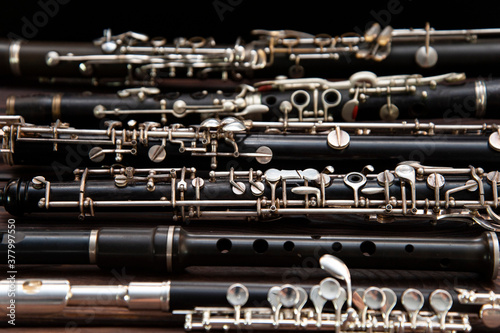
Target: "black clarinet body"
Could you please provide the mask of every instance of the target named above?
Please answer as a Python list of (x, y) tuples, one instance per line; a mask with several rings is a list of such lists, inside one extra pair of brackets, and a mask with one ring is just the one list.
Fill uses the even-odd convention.
[[(148, 87), (137, 89), (135, 93), (123, 89), (116, 94), (93, 93), (81, 94), (63, 94), (23, 96), (10, 96), (7, 101), (6, 113), (10, 115), (21, 115), (29, 123), (47, 125), (59, 120), (75, 124), (81, 127), (104, 128), (107, 120), (116, 120), (125, 123), (131, 120), (139, 122), (154, 121), (164, 124), (169, 123), (195, 124), (211, 117), (223, 118), (229, 116), (235, 116), (239, 118), (269, 121), (289, 120), (316, 121), (394, 121), (400, 119), (442, 119), (448, 122), (475, 118), (498, 119), (497, 110), (500, 106), (500, 80), (468, 80), (465, 82), (437, 84), (431, 87), (416, 85), (402, 92), (396, 88), (387, 87), (368, 89), (296, 89), (282, 90), (265, 86), (256, 87), (254, 92), (241, 93), (242, 88), (223, 91), (175, 92), (152, 91)], [(359, 101), (355, 109), (350, 107), (354, 101)], [(362, 98), (357, 97), (361, 93)]]
[[(178, 226), (151, 228), (104, 228), (81, 231), (17, 231), (20, 240), (16, 243), (16, 259), (19, 264), (94, 264), (104, 268), (114, 268), (127, 267), (133, 269), (138, 268), (161, 271), (176, 271), (192, 266), (243, 266), (300, 267), (305, 259), (315, 263), (323, 254), (332, 253), (352, 268), (377, 269), (401, 269), (475, 272), (489, 278), (496, 277), (498, 266), (498, 241), (494, 233), (488, 232), (472, 235), (449, 236), (422, 234), (395, 236), (379, 235), (358, 233), (354, 235), (323, 235), (319, 238), (306, 235), (276, 235), (236, 233), (217, 233), (187, 232)], [(1, 252), (7, 252), (7, 244), (0, 244)]]
[(370, 219), (385, 223), (395, 221), (440, 221), (443, 215), (455, 221), (468, 223), (475, 222), (488, 230), (497, 230), (496, 218), (496, 183), (495, 172), (472, 167), (463, 169), (426, 167), (421, 165), (399, 164), (394, 171), (386, 170), (376, 174), (365, 175), (359, 172), (351, 172), (347, 174), (332, 174), (331, 168), (327, 167), (321, 172), (311, 168), (303, 170), (281, 170), (275, 169), (261, 170), (211, 172), (207, 174), (191, 168), (139, 169), (130, 168), (84, 169), (75, 170), (75, 180), (52, 181), (42, 176), (36, 176), (29, 180), (14, 179), (8, 182), (1, 193), (1, 204), (11, 215), (73, 213), (80, 219), (124, 212), (139, 214), (144, 211), (161, 213), (159, 217), (163, 220), (186, 222), (200, 220), (269, 221), (291, 217), (315, 219), (320, 218), (332, 224), (338, 223), (338, 218), (355, 222), (362, 218)]
[[(240, 168), (267, 168), (268, 164), (278, 168), (288, 168), (291, 162), (299, 168), (310, 166), (320, 168), (332, 164), (338, 171), (347, 171), (355, 166), (360, 169), (365, 165), (370, 164), (377, 168), (385, 168), (401, 161), (416, 160), (429, 165), (434, 163), (440, 165), (452, 164), (458, 167), (467, 167), (470, 163), (463, 156), (478, 162), (482, 167), (494, 167), (498, 161), (499, 153), (489, 145), (488, 136), (478, 135), (474, 136), (446, 135), (425, 136), (411, 135), (369, 135), (351, 136), (349, 145), (341, 150), (333, 149), (328, 143), (328, 135), (262, 134), (235, 134), (234, 138), (238, 148), (238, 153), (234, 154), (234, 146), (222, 141), (217, 148), (217, 152), (212, 154), (211, 146), (198, 144), (202, 153), (192, 153), (188, 150), (180, 151), (179, 142), (167, 142), (163, 148), (165, 152), (164, 160), (152, 159), (151, 151), (162, 145), (160, 140), (149, 140), (147, 145), (140, 144), (127, 150), (117, 158), (114, 145), (106, 138), (93, 137), (90, 142), (58, 143), (55, 151), (51, 142), (36, 142), (20, 141), (16, 143), (11, 163), (15, 165), (40, 165), (47, 164), (54, 167), (55, 172), (66, 175), (76, 168), (122, 165), (133, 165), (137, 167), (180, 167), (189, 164), (199, 169), (227, 170), (231, 167)], [(180, 140), (186, 147), (190, 147), (192, 140)], [(264, 160), (256, 156), (260, 153), (264, 154)], [(99, 144), (107, 141), (110, 144)], [(96, 154), (102, 155), (97, 159)], [(134, 153), (129, 152), (135, 148)], [(349, 160), (349, 165), (344, 163)]]
[[(62, 94), (44, 95), (40, 94), (29, 96), (8, 96), (6, 114), (23, 116), (27, 122), (38, 124), (50, 124), (58, 120), (77, 124), (82, 127), (104, 128), (107, 120), (116, 120), (125, 123), (131, 119), (139, 122), (154, 121), (160, 122), (163, 118), (161, 114), (162, 108), (172, 110), (170, 114), (165, 111), (165, 120), (169, 123), (195, 124), (208, 116), (189, 114), (180, 109), (174, 107), (175, 102), (181, 101), (190, 106), (207, 106), (212, 107), (217, 104), (213, 102), (228, 99), (234, 99), (238, 93), (232, 92), (212, 92), (202, 91), (190, 93), (182, 93), (174, 91), (151, 96), (143, 97), (134, 94), (123, 97), (118, 94), (90, 93), (78, 94)], [(121, 113), (121, 112), (140, 110), (131, 114)], [(157, 114), (151, 114), (152, 110)], [(107, 112), (103, 113), (101, 109)]]
[(98, 77), (102, 78), (127, 77), (127, 68), (126, 64), (115, 64), (93, 65), (91, 72), (86, 73), (82, 66), (77, 63), (59, 63), (50, 65), (48, 60), (50, 51), (61, 55), (72, 54), (76, 56), (95, 55), (103, 54), (102, 48), (91, 43), (85, 42), (63, 42), (53, 41), (49, 42), (39, 41), (18, 41), (4, 40), (0, 42), (0, 58), (1, 60), (0, 73), (3, 77), (14, 77), (18, 76), (30, 78), (50, 78), (54, 77), (75, 78), (79, 78)]
[(416, 73), (424, 75), (432, 75), (447, 72), (459, 71), (465, 73), (469, 76), (481, 76), (485, 77), (497, 75), (497, 70), (492, 67), (497, 62), (496, 57), (500, 55), (500, 39), (495, 38), (483, 41), (472, 42), (437, 42), (432, 45), (438, 55), (436, 64), (429, 67), (423, 67), (416, 59), (417, 52), (426, 43), (422, 41), (413, 43), (392, 43), (389, 56), (382, 60), (359, 58), (354, 54), (343, 54), (339, 53), (339, 57), (335, 59), (325, 57), (314, 59), (301, 59), (298, 66), (285, 52), (276, 56), (273, 65), (258, 71), (254, 72), (254, 77), (265, 78), (270, 78), (280, 75), (286, 75), (292, 78), (305, 77), (328, 77), (335, 78), (348, 76), (358, 71), (368, 70), (381, 75), (392, 75), (400, 73)]
[(364, 36), (356, 34), (333, 37), (326, 35), (317, 36), (288, 30), (272, 31), (251, 31), (257, 37), (243, 45), (239, 39), (236, 44), (217, 45), (213, 38), (196, 37), (190, 38), (177, 38), (170, 44), (160, 37), (151, 38), (142, 34), (131, 32), (113, 36), (108, 28), (103, 37), (92, 42), (65, 42), (5, 40), (0, 43), (0, 72), (5, 77), (19, 76), (23, 78), (68, 78), (78, 81), (83, 79), (93, 84), (103, 84), (109, 79), (113, 84), (132, 85), (139, 83), (154, 85), (160, 83), (162, 78), (182, 77), (195, 78), (220, 77), (234, 80), (276, 77), (280, 74), (295, 78), (307, 76), (334, 77), (347, 76), (358, 70), (371, 70), (381, 74), (397, 74), (404, 70), (427, 75), (433, 73), (449, 71), (461, 71), (471, 75), (497, 75), (495, 69), (500, 50), (499, 29), (489, 29), (436, 31), (430, 28), (401, 30), (385, 27), (383, 31), (380, 27)]

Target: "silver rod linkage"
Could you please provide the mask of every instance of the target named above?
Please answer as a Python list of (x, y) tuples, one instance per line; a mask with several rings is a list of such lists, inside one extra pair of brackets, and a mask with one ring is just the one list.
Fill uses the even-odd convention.
[[(363, 137), (385, 138), (392, 137), (404, 141), (401, 154), (408, 154), (430, 144), (434, 150), (436, 140), (441, 140), (440, 151), (431, 156), (441, 158), (441, 154), (449, 154), (448, 145), (452, 145), (456, 138), (471, 140), (473, 149), (468, 153), (484, 152), (485, 161), (491, 161), (500, 149), (497, 124), (446, 125), (405, 121), (398, 123), (373, 122), (357, 123), (317, 122), (267, 122), (237, 119), (231, 116), (222, 119), (210, 118), (205, 120), (198, 125), (185, 126), (178, 124), (166, 126), (153, 122), (144, 122), (127, 129), (119, 121), (107, 121), (105, 129), (78, 129), (60, 121), (48, 126), (27, 124), (21, 116), (0, 116), (2, 146), (0, 150), (5, 162), (12, 164), (16, 162), (33, 160), (37, 155), (31, 151), (41, 148), (49, 150), (52, 155), (64, 159), (69, 150), (80, 152), (80, 147), (88, 147), (88, 152), (79, 158), (87, 165), (95, 165), (106, 160), (121, 163), (128, 159), (138, 158), (149, 160), (151, 165), (169, 161), (169, 158), (189, 156), (211, 158), (211, 168), (216, 169), (219, 158), (243, 159), (261, 164), (268, 164), (272, 159), (285, 160), (290, 157), (283, 153), (275, 154), (276, 150), (280, 151), (286, 145), (298, 152), (301, 148), (304, 154), (310, 154), (309, 149), (301, 145), (297, 140), (305, 140), (311, 142), (313, 151), (320, 158), (342, 158), (343, 151), (353, 157), (365, 158), (366, 141)], [(379, 158), (392, 157), (384, 140), (377, 149), (386, 149), (386, 155)], [(297, 135), (294, 140), (290, 140), (289, 134)], [(17, 153), (15, 147), (24, 147)], [(414, 140), (416, 136), (422, 140)]]
[[(177, 76), (180, 69), (189, 77), (196, 75), (198, 70), (203, 76), (214, 72), (226, 79), (229, 74), (237, 74), (241, 79), (242, 73), (271, 67), (283, 56), (293, 64), (289, 71), (298, 77), (305, 72), (301, 61), (324, 59), (338, 61), (343, 56), (353, 56), (357, 59), (383, 61), (390, 55), (393, 47), (401, 43), (411, 43), (423, 46), (414, 54), (418, 66), (425, 68), (435, 66), (439, 56), (431, 44), (439, 41), (472, 43), (480, 39), (500, 35), (500, 29), (438, 30), (432, 29), (428, 23), (424, 29), (395, 29), (389, 26), (382, 29), (377, 22), (363, 33), (345, 33), (339, 36), (324, 34), (312, 35), (307, 33), (290, 30), (264, 30), (258, 29), (251, 32), (256, 38), (244, 46), (239, 39), (235, 44), (218, 46), (213, 38), (197, 37), (188, 38), (180, 37), (169, 43), (162, 37), (151, 38), (143, 34), (132, 32), (112, 35), (110, 29), (105, 29), (103, 37), (95, 40), (93, 44), (99, 48), (95, 54), (62, 53), (55, 50), (47, 52), (45, 56), (47, 66), (55, 67), (63, 63), (77, 63), (82, 75), (92, 76), (95, 67), (110, 64), (123, 64), (134, 67), (135, 71), (130, 71), (127, 79), (129, 84), (133, 83), (137, 73), (141, 73), (140, 77), (145, 77), (153, 81), (159, 71), (167, 71), (170, 77)], [(12, 71), (17, 74), (16, 51), (15, 46), (11, 53)]]

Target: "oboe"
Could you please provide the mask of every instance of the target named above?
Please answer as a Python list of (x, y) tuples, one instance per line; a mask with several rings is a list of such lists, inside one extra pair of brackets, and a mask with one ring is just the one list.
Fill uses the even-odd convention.
[(16, 179), (9, 181), (1, 193), (1, 205), (12, 214), (76, 212), (80, 220), (106, 212), (139, 212), (147, 207), (148, 211), (163, 212), (162, 218), (175, 221), (216, 220), (226, 219), (249, 221), (264, 221), (288, 217), (317, 216), (325, 218), (343, 215), (346, 220), (351, 216), (363, 217), (383, 223), (401, 220), (426, 221), (452, 220), (459, 222), (473, 222), (488, 230), (500, 231), (500, 217), (495, 211), (499, 204), (498, 187), (500, 180), (498, 171), (486, 171), (481, 168), (428, 167), (415, 162), (400, 163), (392, 170), (387, 169), (375, 174), (368, 165), (362, 172), (335, 173), (332, 167), (327, 167), (321, 171), (311, 168), (303, 170), (281, 170), (277, 169), (238, 171), (212, 171), (205, 177), (199, 177), (195, 168), (137, 169), (131, 167), (123, 168), (79, 169), (74, 171), (75, 177), (74, 181), (51, 181), (42, 176), (37, 176), (27, 181)]
[[(21, 116), (1, 116), (0, 120), (2, 141), (1, 152), (6, 163), (13, 164), (50, 164), (61, 173), (85, 166), (113, 165), (117, 163), (139, 167), (156, 167), (164, 165), (171, 167), (182, 167), (188, 165), (202, 169), (217, 169), (221, 163), (226, 170), (232, 167), (255, 168), (273, 162), (274, 167), (285, 167), (292, 163), (300, 167), (322, 167), (333, 162), (349, 161), (349, 167), (370, 164), (383, 168), (404, 160), (417, 160), (427, 163), (452, 163), (458, 167), (467, 167), (469, 163), (462, 156), (466, 156), (471, 160), (480, 161), (481, 165), (495, 167), (500, 149), (499, 132), (496, 124), (435, 124), (431, 122), (371, 123), (303, 122), (280, 121), (276, 122), (243, 121), (230, 117), (222, 119), (209, 118), (198, 125), (184, 126), (177, 124), (166, 126), (152, 122), (141, 123), (122, 129), (119, 121), (109, 121), (106, 129), (77, 129), (59, 121), (49, 126), (27, 124)], [(348, 165), (339, 163), (336, 168)]]
[[(484, 325), (491, 328), (499, 327), (498, 304), (498, 294), (465, 289), (451, 290), (442, 289), (426, 290), (411, 288), (394, 288), (370, 286), (353, 286), (349, 271), (344, 263), (332, 255), (325, 255), (320, 258), (320, 267), (333, 276), (323, 278), (319, 283), (311, 285), (306, 284), (226, 283), (198, 283), (177, 281), (149, 282), (132, 282), (127, 285), (73, 285), (68, 280), (44, 279), (0, 280), (0, 302), (2, 310), (9, 312), (10, 300), (15, 296), (15, 310), (21, 319), (25, 316), (50, 315), (55, 316), (73, 308), (80, 309), (89, 306), (126, 308), (132, 313), (136, 311), (150, 311), (171, 312), (174, 317), (183, 315), (185, 330), (200, 329), (238, 328), (263, 329), (326, 329), (344, 332), (355, 330), (359, 332), (385, 332), (389, 329), (412, 332), (427, 332), (431, 330), (443, 332), (469, 332), (472, 328), (469, 315), (481, 317)], [(347, 282), (345, 289), (338, 280)]]
[(285, 74), (291, 77), (315, 76), (326, 77), (347, 76), (356, 71), (368, 69), (381, 73), (395, 74), (404, 70), (412, 73), (431, 72), (463, 71), (471, 75), (489, 75), (497, 66), (497, 60), (500, 55), (499, 40), (500, 29), (440, 30), (434, 30), (428, 25), (423, 29), (395, 29), (375, 24), (362, 35), (351, 33), (333, 37), (327, 34), (314, 35), (290, 30), (269, 31), (263, 30), (251, 31), (256, 38), (246, 45), (239, 38), (234, 44), (217, 46), (213, 38), (196, 37), (175, 39), (170, 44), (162, 37), (150, 38), (146, 35), (134, 32), (113, 35), (109, 29), (105, 30), (103, 37), (92, 42), (83, 42), (3, 41), (0, 45), (0, 75), (50, 79), (67, 78), (74, 80), (85, 80), (95, 85), (110, 82), (131, 85), (145, 84), (154, 85), (161, 82), (161, 78), (178, 77), (203, 77), (217, 76), (226, 79), (239, 79), (247, 77), (261, 77), (268, 78)]
[(222, 118), (230, 116), (245, 119), (272, 121), (359, 121), (376, 120), (393, 121), (397, 119), (428, 118), (443, 119), (472, 118), (498, 119), (500, 80), (483, 81), (479, 79), (466, 82), (463, 74), (451, 73), (430, 77), (423, 77), (419, 75), (403, 75), (379, 77), (369, 72), (360, 72), (352, 75), (349, 81), (329, 81), (317, 78), (272, 80), (258, 82), (253, 85), (241, 85), (236, 89), (228, 89), (224, 91), (172, 92), (163, 91), (156, 87), (129, 88), (120, 90), (115, 94), (70, 94), (62, 93), (25, 96), (9, 96), (6, 103), (8, 115), (21, 115), (27, 122), (46, 125), (58, 120), (90, 127), (103, 126), (106, 120), (133, 121), (156, 121), (163, 125), (180, 122), (187, 125), (200, 122), (208, 118)]

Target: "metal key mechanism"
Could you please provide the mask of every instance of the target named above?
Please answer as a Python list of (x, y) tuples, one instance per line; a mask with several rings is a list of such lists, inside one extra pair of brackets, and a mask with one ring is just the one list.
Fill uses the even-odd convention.
[(281, 292), (281, 288), (277, 286), (273, 286), (275, 287), (270, 288), (267, 295), (267, 300), (271, 306), (271, 308), (273, 315), (273, 326), (278, 326), (279, 324), (279, 312), (282, 306), (280, 294)]
[(384, 321), (385, 326), (389, 326), (390, 315), (397, 303), (397, 296), (393, 290), (389, 288), (385, 287), (381, 289), (385, 296), (385, 302), (382, 306), (381, 309), (382, 317)]
[(320, 264), (321, 268), (330, 274), (334, 277), (345, 281), (347, 289), (347, 304), (350, 309), (352, 306), (352, 302), (353, 296), (352, 298), (351, 277), (350, 272), (346, 265), (338, 258), (331, 255), (323, 255), (320, 259)]
[(435, 48), (430, 45), (431, 32), (429, 23), (426, 23), (425, 30), (425, 45), (419, 48), (418, 49), (415, 55), (415, 60), (418, 65), (423, 68), (429, 68), (435, 66), (438, 60), (438, 54)]
[(329, 301), (333, 301), (339, 297), (340, 295), (340, 285), (338, 281), (332, 278), (324, 278), (320, 283), (319, 295)]
[(336, 89), (331, 88), (323, 91), (321, 95), (321, 99), (323, 107), (324, 117), (324, 121), (331, 121), (334, 119), (329, 117), (328, 116), (328, 110), (337, 106), (341, 103), (342, 99), (342, 96), (340, 92)]
[(359, 87), (355, 89), (355, 91), (354, 95), (352, 99), (344, 103), (341, 114), (344, 121), (352, 122), (356, 120), (357, 115), (359, 106), (359, 99), (360, 89)]
[(395, 175), (399, 177), (402, 182), (401, 192), (403, 199), (403, 205), (404, 215), (406, 212), (406, 197), (404, 193), (405, 192), (403, 182), (408, 182), (410, 186), (411, 192), (411, 209), (410, 211), (413, 215), (417, 213), (416, 202), (416, 192), (415, 183), (416, 179), (415, 174), (415, 169), (408, 165), (403, 164), (395, 167)]
[(342, 108), (342, 112), (341, 113), (342, 117), (345, 121), (352, 122), (356, 120), (357, 115), (361, 96), (361, 92), (362, 88), (368, 87), (373, 87), (377, 86), (377, 77), (373, 72), (363, 71), (353, 74), (349, 79), (352, 87), (354, 87), (354, 95), (352, 99), (346, 102)]
[(416, 327), (419, 312), (422, 308), (424, 304), (424, 297), (422, 293), (418, 290), (413, 288), (409, 288), (403, 293), (401, 297), (401, 302), (407, 312), (409, 316), (412, 328)]
[(364, 297), (365, 289), (363, 288), (358, 288), (353, 291), (352, 297), (354, 306), (358, 309), (358, 315), (360, 319), (361, 317), (361, 326), (366, 327), (366, 315), (368, 308), (366, 304), (363, 299)]
[(299, 121), (303, 121), (303, 117), (305, 108), (309, 105), (310, 101), (310, 96), (308, 92), (304, 90), (296, 90), (291, 96), (291, 102), (294, 107), (298, 110), (298, 113)]
[(358, 208), (359, 202), (359, 190), (366, 184), (367, 180), (365, 175), (361, 173), (357, 172), (351, 172), (344, 177), (344, 183), (351, 188), (352, 188), (354, 195), (354, 206)]
[[(343, 310), (345, 291), (333, 277), (327, 277), (313, 286), (289, 284), (275, 286), (264, 283), (253, 283), (247, 286), (241, 283), (233, 283), (222, 289), (223, 282), (203, 282), (193, 281), (133, 282), (126, 285), (71, 285), (67, 280), (33, 279), (27, 280), (19, 279), (14, 282), (7, 280), (0, 281), (0, 307), (11, 303), (6, 290), (12, 290), (16, 295), (16, 312), (21, 316), (35, 317), (40, 314), (45, 316), (60, 313), (67, 309), (76, 309), (83, 304), (102, 308), (118, 307), (132, 312), (136, 310), (172, 312), (173, 316), (184, 316), (186, 330), (225, 330), (245, 327), (257, 330), (268, 330), (272, 328), (287, 331), (292, 329), (309, 330), (329, 330), (337, 333), (358, 332), (412, 332), (416, 333), (433, 332), (471, 332), (469, 317), (477, 312), (477, 305), (483, 305), (480, 314), (486, 326), (495, 327), (498, 322), (495, 310), (500, 297), (492, 292), (476, 292), (471, 290), (457, 289), (458, 299), (461, 304), (460, 312), (452, 311), (451, 291), (440, 289), (429, 291), (429, 304), (434, 312), (422, 311), (424, 297), (420, 290), (410, 288), (397, 293), (389, 287), (380, 288), (376, 286), (357, 288), (353, 295), (353, 302), (360, 313), (349, 307)], [(328, 264), (328, 270), (345, 276), (344, 267), (338, 266), (341, 262), (331, 255), (320, 257), (321, 262)], [(248, 304), (250, 293), (257, 304), (266, 299), (270, 307)], [(405, 310), (395, 309), (399, 296)], [(198, 301), (209, 302), (214, 306), (197, 306)], [(333, 301), (333, 310), (324, 306), (327, 301)], [(313, 308), (307, 307), (308, 289)], [(222, 291), (230, 308), (221, 302)], [(188, 297), (195, 289), (197, 298)], [(72, 311), (67, 311), (64, 318), (70, 318)], [(178, 308), (178, 304), (182, 304), (188, 308)]]
[(241, 307), (246, 304), (248, 300), (249, 294), (248, 290), (243, 284), (237, 283), (230, 286), (227, 291), (226, 297), (229, 303), (234, 306), (235, 320), (235, 324), (238, 325), (240, 321), (241, 313)]
[(302, 310), (306, 304), (308, 300), (308, 296), (307, 291), (303, 288), (299, 286), (296, 286), (296, 290), (298, 294), (298, 298), (296, 303), (293, 306), (293, 310), (295, 317), (295, 324), (296, 326), (300, 326), (301, 322)]
[(449, 292), (445, 290), (438, 289), (432, 292), (429, 297), (429, 303), (434, 311), (438, 316), (441, 328), (443, 331), (445, 328), (446, 316), (453, 304), (453, 299)]
[(363, 301), (369, 309), (375, 310), (379, 310), (385, 305), (386, 301), (386, 296), (385, 294), (380, 288), (376, 287), (370, 287), (364, 291), (363, 296)]
[(336, 150), (340, 150), (344, 149), (349, 146), (350, 142), (350, 137), (348, 133), (347, 132), (340, 129), (340, 126), (336, 126), (328, 135), (327, 139), (328, 145), (332, 148)]
[(382, 106), (379, 111), (380, 118), (384, 121), (392, 121), (396, 120), (399, 116), (399, 109), (396, 105), (392, 103), (391, 96), (391, 88), (389, 85), (387, 88), (387, 103)]
[(321, 327), (322, 323), (321, 322), (323, 309), (328, 300), (321, 295), (320, 294), (320, 285), (316, 285), (311, 288), (309, 295), (309, 298), (313, 304), (316, 314), (316, 325), (317, 327)]
[(292, 307), (299, 302), (299, 298), (300, 296), (298, 291), (296, 287), (290, 284), (287, 284), (280, 287), (280, 289), (279, 293), (278, 293), (280, 302), (284, 308), (290, 308)]

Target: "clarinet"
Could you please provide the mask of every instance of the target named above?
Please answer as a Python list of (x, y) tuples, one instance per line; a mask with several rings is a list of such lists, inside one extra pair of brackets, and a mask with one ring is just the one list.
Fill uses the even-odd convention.
[(461, 118), (479, 118), (498, 119), (500, 80), (485, 81), (481, 80), (465, 81), (464, 75), (452, 73), (426, 78), (419, 75), (376, 77), (373, 73), (360, 72), (351, 76), (350, 80), (333, 82), (318, 78), (273, 80), (258, 82), (253, 85), (241, 85), (238, 89), (210, 92), (205, 90), (191, 93), (183, 92), (163, 92), (157, 87), (124, 88), (115, 94), (70, 94), (62, 93), (25, 96), (9, 96), (6, 103), (6, 115), (21, 115), (27, 122), (48, 125), (58, 120), (78, 124), (83, 127), (100, 127), (108, 120), (145, 122), (154, 121), (165, 125), (169, 122), (188, 124), (198, 123), (208, 118), (221, 118), (230, 116), (239, 118), (269, 121), (332, 121), (360, 121), (438, 118), (452, 119)]
[[(41, 315), (57, 316), (65, 311), (89, 306), (126, 308), (131, 315), (136, 311), (147, 311), (171, 313), (173, 317), (184, 317), (185, 330), (234, 328), (269, 329), (302, 329), (311, 330), (326, 329), (344, 332), (355, 330), (359, 332), (385, 332), (390, 329), (413, 332), (428, 332), (432, 330), (443, 332), (469, 332), (472, 328), (469, 315), (480, 317), (486, 327), (493, 328), (500, 326), (497, 310), (498, 295), (466, 289), (450, 290), (443, 289), (425, 290), (413, 288), (394, 288), (352, 285), (350, 271), (342, 261), (332, 255), (324, 255), (319, 260), (322, 269), (331, 275), (314, 284), (279, 284), (226, 282), (220, 283), (197, 283), (171, 280), (160, 282), (132, 282), (126, 285), (73, 285), (67, 280), (57, 279), (26, 279), (12, 281), (8, 279), (0, 281), (0, 305), (9, 312), (10, 300), (15, 296), (16, 315), (23, 317)], [(345, 281), (346, 288), (342, 287), (338, 280)]]
[(109, 121), (106, 129), (76, 129), (61, 121), (49, 126), (27, 124), (21, 116), (0, 116), (2, 142), (1, 153), (6, 163), (11, 164), (51, 165), (58, 174), (66, 174), (77, 168), (118, 164), (155, 168), (166, 164), (170, 167), (182, 167), (188, 165), (202, 169), (217, 169), (221, 164), (225, 170), (232, 168), (259, 168), (272, 162), (274, 167), (285, 168), (292, 163), (298, 167), (323, 167), (334, 161), (339, 162), (338, 168), (358, 166), (369, 164), (382, 168), (388, 168), (401, 161), (414, 160), (435, 164), (453, 163), (456, 167), (467, 167), (468, 163), (462, 156), (478, 161), (485, 167), (496, 168), (500, 146), (497, 124), (441, 124), (414, 122), (384, 123), (291, 122), (285, 121), (277, 122), (243, 121), (230, 117), (222, 119), (210, 118), (197, 125), (185, 127), (179, 124), (167, 126), (152, 122), (137, 124), (127, 129), (120, 129), (121, 122)]
[(161, 84), (161, 79), (176, 77), (200, 78), (213, 77), (236, 80), (257, 77), (267, 78), (285, 74), (294, 78), (308, 76), (333, 77), (349, 75), (356, 71), (369, 69), (380, 73), (395, 74), (403, 70), (418, 73), (446, 72), (456, 70), (472, 75), (485, 75), (495, 69), (500, 52), (498, 36), (500, 29), (440, 30), (434, 30), (428, 25), (423, 29), (394, 29), (389, 26), (382, 29), (379, 24), (375, 24), (362, 35), (350, 33), (333, 37), (327, 34), (314, 35), (290, 30), (269, 31), (265, 30), (254, 30), (255, 39), (247, 44), (242, 43), (241, 38), (231, 45), (216, 46), (214, 39), (201, 37), (177, 38), (169, 45), (163, 37), (150, 38), (146, 35), (134, 32), (113, 35), (109, 29), (105, 29), (103, 37), (92, 42), (68, 42), (32, 41), (28, 43), (18, 40), (1, 42), (0, 47), (0, 75), (5, 77), (42, 78), (54, 81), (63, 78), (69, 78), (71, 82), (82, 81), (97, 85), (111, 84), (134, 85), (152, 85)]
[(281, 170), (277, 169), (238, 171), (211, 171), (207, 177), (199, 177), (195, 168), (141, 169), (123, 168), (79, 169), (74, 171), (75, 177), (73, 181), (51, 181), (42, 176), (36, 176), (30, 180), (11, 179), (1, 192), (1, 204), (7, 212), (16, 215), (35, 213), (51, 213), (76, 212), (80, 220), (103, 213), (124, 212), (138, 213), (146, 208), (151, 212), (162, 212), (161, 218), (174, 221), (219, 220), (265, 221), (288, 217), (320, 217), (334, 222), (336, 216), (350, 217), (359, 216), (381, 223), (397, 221), (433, 221), (448, 220), (458, 222), (476, 223), (486, 230), (500, 231), (500, 217), (495, 211), (499, 202), (497, 186), (500, 182), (499, 171), (486, 172), (481, 168), (428, 167), (412, 161), (398, 165), (393, 169), (371, 174), (368, 167), (361, 172), (335, 173), (332, 167), (327, 167), (321, 171), (311, 168), (303, 170)]

